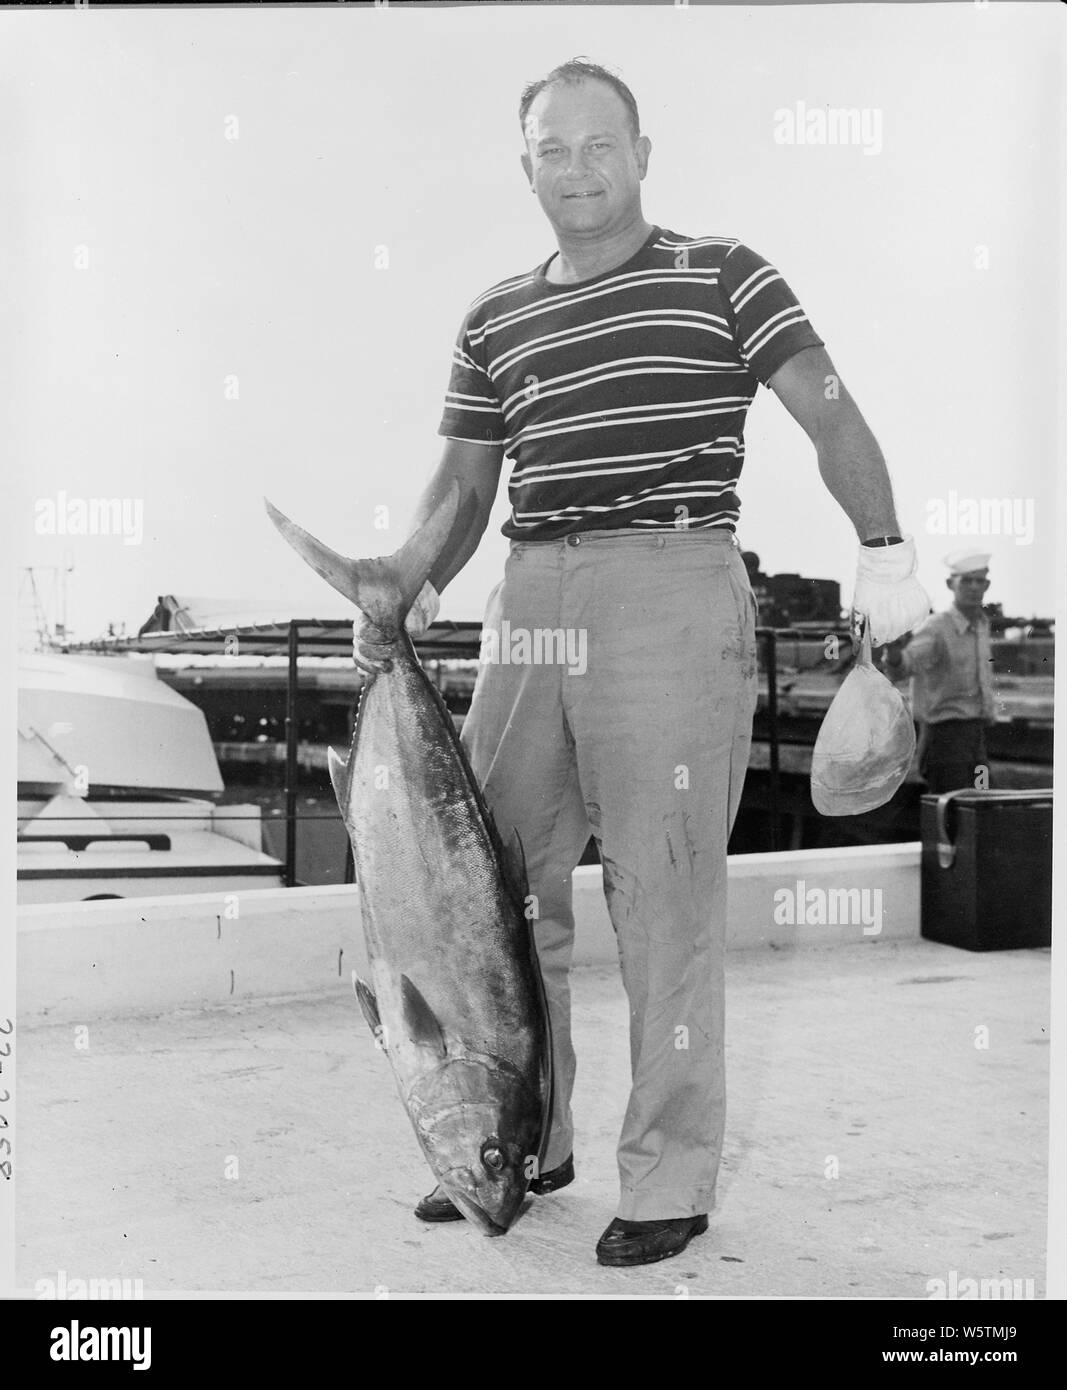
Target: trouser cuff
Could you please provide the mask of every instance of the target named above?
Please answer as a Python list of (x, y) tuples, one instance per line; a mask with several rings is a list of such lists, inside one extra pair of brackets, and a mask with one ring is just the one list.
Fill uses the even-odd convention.
[(716, 1206), (715, 1186), (694, 1189), (690, 1188), (658, 1188), (622, 1189), (617, 1215), (621, 1220), (640, 1221), (674, 1219), (710, 1213)]

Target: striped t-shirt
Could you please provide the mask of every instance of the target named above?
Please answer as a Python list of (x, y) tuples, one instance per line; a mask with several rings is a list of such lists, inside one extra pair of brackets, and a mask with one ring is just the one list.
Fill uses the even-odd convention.
[(788, 285), (773, 266), (734, 238), (690, 238), (655, 226), (642, 248), (625, 264), (578, 284), (553, 284), (544, 275), (549, 262), (492, 287), (471, 305), (458, 335), (439, 435), (502, 445), (514, 465), (509, 482), (512, 511), (502, 533), (517, 540), (552, 539), (575, 531), (602, 528), (734, 527), (740, 510), (736, 489), (744, 457), (743, 425), (759, 381), (765, 384), (782, 364), (805, 347), (823, 345)]

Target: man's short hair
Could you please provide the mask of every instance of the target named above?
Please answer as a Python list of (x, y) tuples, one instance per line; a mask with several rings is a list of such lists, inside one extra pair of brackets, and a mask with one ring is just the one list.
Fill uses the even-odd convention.
[(544, 78), (527, 84), (522, 93), (519, 108), (520, 124), (524, 132), (529, 109), (536, 97), (548, 86), (558, 82), (576, 85), (588, 80), (597, 80), (609, 85), (620, 97), (627, 109), (633, 137), (637, 138), (640, 133), (640, 121), (636, 100), (627, 85), (615, 74), (584, 56), (580, 55), (555, 68)]

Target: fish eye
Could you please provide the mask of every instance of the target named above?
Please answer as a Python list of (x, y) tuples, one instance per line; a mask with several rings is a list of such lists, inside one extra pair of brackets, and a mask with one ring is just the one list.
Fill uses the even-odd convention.
[(498, 1145), (490, 1143), (483, 1148), (481, 1157), (485, 1167), (493, 1172), (500, 1172), (505, 1165), (505, 1157)]

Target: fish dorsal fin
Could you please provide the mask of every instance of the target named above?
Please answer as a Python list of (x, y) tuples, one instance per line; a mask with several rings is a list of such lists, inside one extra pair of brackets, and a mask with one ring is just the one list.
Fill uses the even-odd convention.
[(437, 1017), (424, 997), (407, 975), (401, 975), (401, 1011), (406, 1030), (413, 1042), (420, 1046), (428, 1048), (443, 1057), (448, 1054), (444, 1035)]
[(364, 1016), (369, 1026), (376, 1037), (380, 1037), (381, 1021), (376, 997), (371, 988), (353, 971), (352, 978), (354, 990)]

